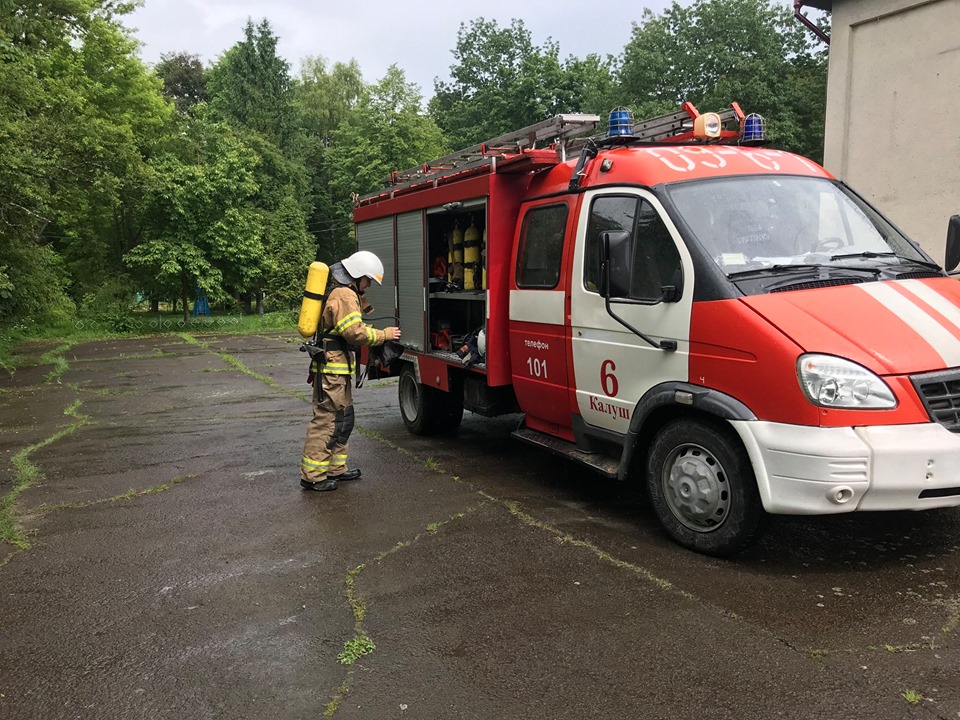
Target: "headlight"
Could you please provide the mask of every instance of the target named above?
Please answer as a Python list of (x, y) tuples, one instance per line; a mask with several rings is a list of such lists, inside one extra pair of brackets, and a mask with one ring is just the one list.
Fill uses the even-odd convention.
[(880, 377), (863, 367), (851, 361), (834, 356), (818, 354), (804, 354), (798, 359), (797, 368), (801, 388), (811, 403), (823, 407), (865, 409), (887, 409), (896, 407), (897, 401), (892, 391)]

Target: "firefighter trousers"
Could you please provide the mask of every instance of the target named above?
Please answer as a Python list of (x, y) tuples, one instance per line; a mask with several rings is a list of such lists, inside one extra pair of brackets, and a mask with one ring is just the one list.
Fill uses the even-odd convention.
[(319, 482), (329, 477), (337, 477), (345, 472), (348, 454), (348, 440), (354, 426), (354, 409), (352, 399), (352, 376), (317, 373), (313, 385), (313, 416), (308, 426), (302, 459), (300, 477), (309, 482)]

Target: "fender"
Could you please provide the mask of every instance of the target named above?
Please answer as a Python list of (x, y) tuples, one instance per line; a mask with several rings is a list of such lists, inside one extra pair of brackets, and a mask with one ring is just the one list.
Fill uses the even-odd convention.
[(757, 420), (756, 415), (745, 404), (733, 397), (716, 390), (683, 382), (671, 381), (650, 388), (639, 400), (631, 417), (630, 427), (624, 439), (623, 451), (618, 468), (617, 476), (619, 480), (625, 479), (637, 448), (641, 446), (644, 435), (648, 430), (648, 420), (655, 411), (665, 407), (675, 407), (694, 408), (704, 413), (727, 420)]

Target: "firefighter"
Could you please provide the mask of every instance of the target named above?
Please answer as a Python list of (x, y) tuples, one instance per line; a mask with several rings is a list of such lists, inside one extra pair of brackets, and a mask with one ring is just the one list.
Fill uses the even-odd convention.
[(331, 283), (320, 321), (318, 344), (321, 351), (312, 359), (309, 380), (313, 385), (313, 417), (308, 426), (301, 465), (300, 484), (306, 490), (328, 491), (337, 489), (339, 481), (354, 480), (362, 476), (359, 467), (347, 471), (348, 440), (354, 425), (351, 376), (355, 367), (355, 349), (362, 345), (378, 346), (389, 340), (398, 340), (401, 334), (399, 328), (391, 327), (381, 330), (364, 324), (361, 313), (372, 310), (362, 295), (372, 282), (381, 283), (384, 271), (382, 263), (373, 252), (359, 251), (330, 266)]

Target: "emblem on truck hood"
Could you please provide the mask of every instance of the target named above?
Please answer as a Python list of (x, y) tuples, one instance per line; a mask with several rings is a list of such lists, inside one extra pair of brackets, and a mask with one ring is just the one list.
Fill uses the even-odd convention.
[(948, 277), (931, 279), (873, 282), (825, 288), (744, 297), (740, 300), (753, 309), (807, 352), (821, 352), (847, 358), (883, 375), (915, 373), (960, 366), (960, 283)]

